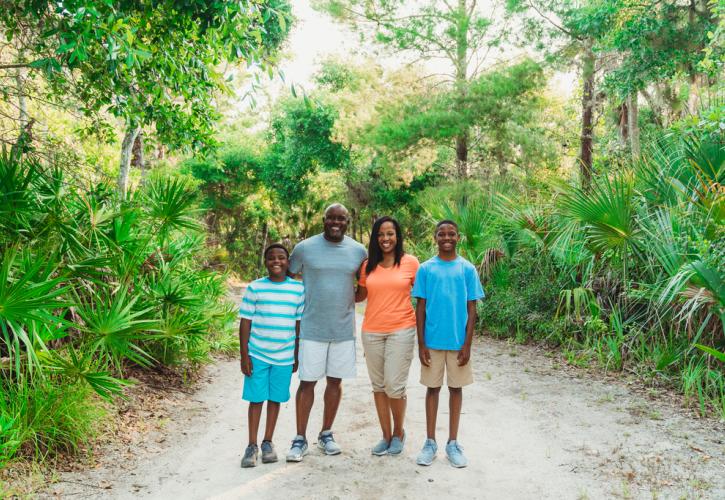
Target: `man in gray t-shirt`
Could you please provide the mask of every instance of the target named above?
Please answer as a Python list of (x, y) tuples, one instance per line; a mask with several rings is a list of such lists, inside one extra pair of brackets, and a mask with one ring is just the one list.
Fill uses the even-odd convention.
[(301, 274), (305, 287), (305, 307), (301, 323), (298, 360), (300, 384), (296, 397), (297, 433), (287, 457), (287, 461), (300, 462), (307, 451), (306, 429), (314, 399), (314, 389), (317, 381), (326, 376), (327, 382), (324, 398), (323, 426), (318, 438), (318, 445), (328, 455), (337, 455), (342, 451), (334, 440), (331, 430), (342, 395), (341, 386), (342, 378), (355, 378), (355, 334), (354, 290), (357, 273), (366, 256), (366, 250), (361, 244), (345, 235), (349, 219), (348, 210), (340, 204), (333, 204), (326, 209), (323, 220), (324, 232), (301, 242), (295, 246), (290, 257), (289, 271), (295, 274)]

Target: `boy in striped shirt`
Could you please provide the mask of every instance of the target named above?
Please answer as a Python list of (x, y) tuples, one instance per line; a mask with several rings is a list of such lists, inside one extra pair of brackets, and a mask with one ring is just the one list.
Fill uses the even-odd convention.
[(281, 403), (288, 401), (290, 397), (289, 389), (292, 375), (297, 369), (297, 361), (300, 321), (304, 307), (304, 287), (302, 283), (287, 276), (289, 254), (282, 244), (273, 244), (265, 249), (264, 260), (268, 273), (268, 277), (258, 279), (249, 284), (245, 292), (240, 310), (240, 343), (241, 369), (244, 375), (243, 399), (249, 402), (248, 416), (249, 434), (249, 443), (244, 453), (241, 467), (256, 467), (259, 450), (257, 438), (263, 403), (267, 400), (267, 413), (265, 433), (261, 446), (263, 463), (277, 462), (277, 458), (272, 439)]

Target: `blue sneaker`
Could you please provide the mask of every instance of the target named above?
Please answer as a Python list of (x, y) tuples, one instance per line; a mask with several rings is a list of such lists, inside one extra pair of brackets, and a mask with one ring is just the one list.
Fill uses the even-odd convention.
[(446, 446), (446, 454), (448, 459), (452, 466), (458, 468), (462, 468), (467, 466), (468, 462), (462, 451), (463, 447), (455, 440), (453, 440), (448, 442)]
[(430, 466), (436, 457), (437, 449), (437, 445), (435, 441), (431, 439), (426, 439), (423, 447), (416, 460), (417, 465)]
[(328, 455), (336, 455), (341, 453), (341, 448), (335, 441), (331, 430), (327, 430), (321, 432), (318, 438), (318, 447), (324, 451)]
[(298, 435), (293, 439), (291, 447), (286, 457), (286, 462), (301, 462), (304, 456), (308, 451), (308, 444), (306, 439), (302, 435)]
[(404, 446), (406, 438), (406, 434), (404, 431), (403, 434), (402, 439), (396, 436), (393, 436), (387, 451), (391, 455), (398, 455), (402, 453)]
[(388, 453), (389, 442), (383, 438), (372, 448), (372, 455), (378, 456), (382, 456)]

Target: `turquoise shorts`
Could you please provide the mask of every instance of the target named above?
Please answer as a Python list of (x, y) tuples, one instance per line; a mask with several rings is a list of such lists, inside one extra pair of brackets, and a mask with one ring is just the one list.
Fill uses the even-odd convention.
[(281, 403), (286, 402), (290, 399), (290, 387), (293, 365), (273, 365), (265, 362), (253, 357), (250, 357), (252, 365), (252, 375), (244, 377), (244, 382), (242, 399), (254, 403), (269, 401)]

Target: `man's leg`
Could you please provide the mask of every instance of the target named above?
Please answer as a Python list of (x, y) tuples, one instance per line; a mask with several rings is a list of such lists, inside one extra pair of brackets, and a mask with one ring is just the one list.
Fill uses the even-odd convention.
[(306, 432), (310, 414), (314, 401), (315, 394), (314, 393), (316, 381), (300, 381), (300, 384), (296, 394), (296, 416), (297, 434), (306, 438)]
[(341, 385), (342, 379), (328, 376), (326, 388), (324, 395), (324, 409), (323, 416), (322, 431), (327, 430), (331, 430), (333, 424), (339, 407), (342, 395), (342, 387)]
[(451, 441), (457, 440), (457, 435), (459, 427), (460, 418), (462, 407), (462, 387), (453, 388), (455, 387), (449, 387), (450, 398), (449, 401), (449, 412), (450, 416), (449, 421), (449, 436), (448, 440)]

